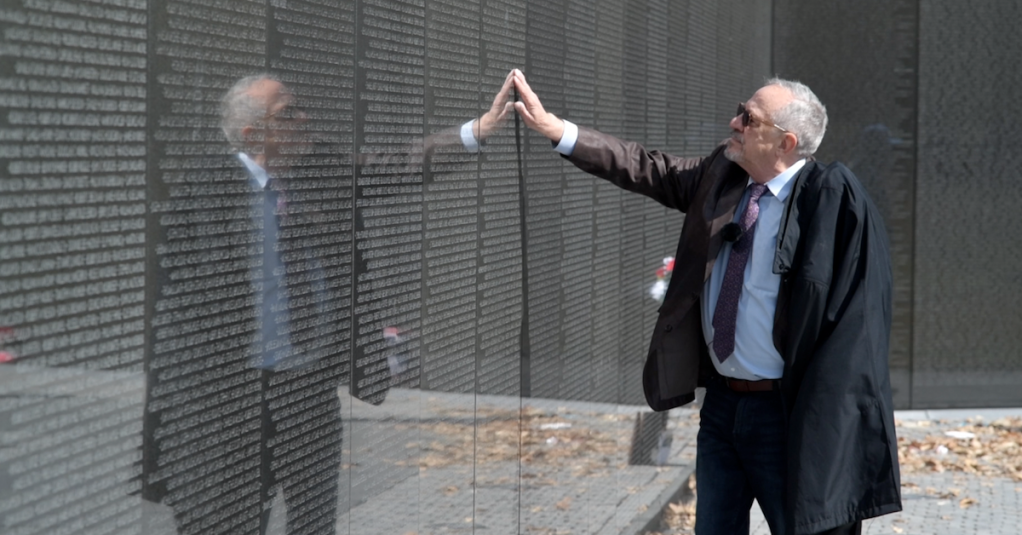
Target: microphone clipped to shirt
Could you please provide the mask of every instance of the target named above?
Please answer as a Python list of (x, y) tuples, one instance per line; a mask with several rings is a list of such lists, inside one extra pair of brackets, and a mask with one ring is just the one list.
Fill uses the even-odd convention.
[(721, 232), (723, 240), (733, 243), (738, 241), (741, 237), (743, 233), (741, 226), (738, 223), (732, 222), (725, 225), (722, 228)]

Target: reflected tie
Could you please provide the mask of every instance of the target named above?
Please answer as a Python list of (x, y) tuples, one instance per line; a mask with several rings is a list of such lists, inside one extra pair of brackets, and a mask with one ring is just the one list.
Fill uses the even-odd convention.
[(712, 323), (714, 331), (713, 340), (713, 349), (719, 361), (724, 362), (734, 352), (737, 311), (744, 278), (745, 267), (752, 249), (755, 227), (759, 212), (759, 200), (766, 190), (766, 185), (754, 184), (750, 186), (751, 196), (740, 223), (743, 232), (739, 240), (733, 245), (718, 297)]

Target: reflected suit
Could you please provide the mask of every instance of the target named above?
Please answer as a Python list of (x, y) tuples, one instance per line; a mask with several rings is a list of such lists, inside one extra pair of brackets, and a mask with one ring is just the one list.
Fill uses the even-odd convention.
[[(325, 145), (309, 132), (308, 117), (285, 85), (268, 74), (243, 77), (223, 96), (222, 130), (237, 153), (234, 157), (194, 157), (187, 170), (164, 169), (149, 221), (157, 245), (149, 258), (158, 277), (147, 356), (146, 410), (143, 422), (143, 497), (172, 507), (181, 534), (265, 534), (274, 490), (280, 490), (287, 505), (287, 533), (332, 534), (336, 530), (341, 442), (339, 385), (348, 382), (354, 396), (374, 404), (382, 402), (391, 382), (385, 357), (351, 359), (351, 275), (366, 268), (350, 242), (331, 238), (351, 234), (355, 225), (348, 166), (339, 163), (343, 148)], [(462, 143), (469, 149), (501, 123), (510, 108), (504, 104), (511, 86), (509, 75), (488, 113), (460, 127), (444, 130), (387, 154), (359, 154), (353, 163), (399, 173), (420, 173), (437, 147)]]
[(298, 237), (316, 224), (317, 214), (302, 211), (297, 203), (287, 203), (289, 177), (270, 178), (262, 188), (250, 168), (234, 157), (205, 173), (209, 182), (201, 186), (169, 185), (169, 200), (155, 205), (161, 236), (157, 250), (159, 293), (154, 314), (144, 427), (145, 497), (172, 506), (180, 533), (265, 533), (272, 490), (278, 486), (288, 508), (288, 532), (333, 533), (335, 528), (341, 444), (340, 404), (337, 390), (348, 365), (340, 333), (349, 326), (343, 312), (347, 301), (330, 284), (344, 268), (330, 255), (304, 245)]

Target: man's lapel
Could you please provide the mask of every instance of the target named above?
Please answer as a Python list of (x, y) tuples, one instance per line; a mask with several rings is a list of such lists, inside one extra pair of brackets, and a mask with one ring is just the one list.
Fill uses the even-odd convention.
[(798, 223), (799, 213), (798, 199), (805, 189), (806, 183), (816, 166), (814, 161), (810, 159), (793, 179), (794, 183), (785, 205), (785, 209), (780, 222), (772, 271), (776, 274), (785, 274), (791, 269), (800, 238), (801, 229)]
[(745, 190), (749, 177), (736, 165), (732, 166), (739, 172), (728, 172), (721, 181), (720, 185), (708, 199), (704, 211), (709, 229), (706, 266), (704, 276), (704, 282), (710, 277), (716, 260), (723, 242), (721, 231), (724, 226), (733, 221), (735, 212)]

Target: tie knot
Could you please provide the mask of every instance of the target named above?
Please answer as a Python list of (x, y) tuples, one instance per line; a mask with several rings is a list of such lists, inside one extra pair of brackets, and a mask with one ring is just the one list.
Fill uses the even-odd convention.
[(766, 192), (767, 188), (766, 186), (762, 184), (755, 183), (750, 186), (751, 191), (750, 204), (757, 203), (763, 194)]

